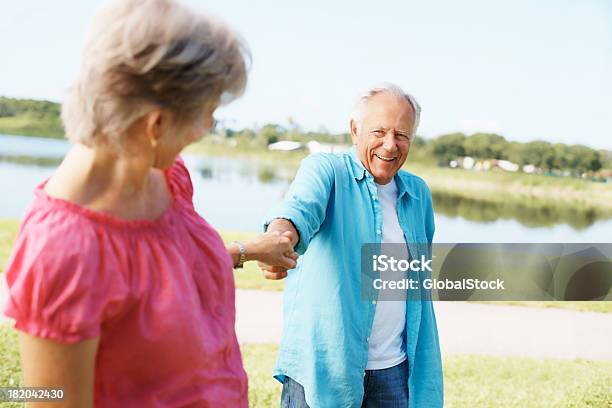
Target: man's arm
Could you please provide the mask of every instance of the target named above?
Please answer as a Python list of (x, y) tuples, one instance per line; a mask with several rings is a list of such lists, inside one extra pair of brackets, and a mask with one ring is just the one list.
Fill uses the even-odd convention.
[[(277, 232), (289, 238), (298, 254), (304, 254), (311, 240), (316, 234), (325, 220), (326, 210), (334, 183), (334, 167), (329, 157), (322, 154), (313, 154), (303, 160), (284, 200), (268, 214), (268, 221), (265, 225), (265, 230)], [(265, 263), (258, 264), (268, 279), (281, 279), (287, 276), (287, 269), (275, 267)]]

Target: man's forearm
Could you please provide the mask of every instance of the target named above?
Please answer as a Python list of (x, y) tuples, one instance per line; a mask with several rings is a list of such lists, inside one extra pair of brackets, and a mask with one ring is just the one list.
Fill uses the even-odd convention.
[(291, 237), (291, 241), (294, 246), (299, 242), (299, 236), (298, 232), (293, 223), (289, 220), (281, 218), (275, 218), (268, 226), (267, 231), (277, 231), (281, 234), (288, 231), (292, 232)]

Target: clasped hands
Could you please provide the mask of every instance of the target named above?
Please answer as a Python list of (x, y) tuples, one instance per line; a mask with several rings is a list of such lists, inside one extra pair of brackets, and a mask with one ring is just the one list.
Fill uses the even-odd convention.
[[(296, 267), (297, 263), (298, 255), (294, 250), (294, 246), (298, 243), (299, 237), (296, 229), (290, 221), (283, 219), (275, 219), (270, 224), (266, 232), (244, 243), (245, 255), (247, 261), (256, 260), (266, 279), (275, 280), (284, 279), (287, 275), (287, 271)], [(240, 256), (240, 249), (234, 245), (230, 245), (227, 250), (233, 259), (235, 266)]]
[(297, 240), (297, 235), (292, 231), (286, 231), (282, 232), (275, 230), (270, 230), (265, 233), (258, 236), (251, 242), (255, 244), (251, 247), (256, 248), (256, 252), (252, 258), (258, 261), (258, 265), (266, 279), (275, 280), (284, 279), (287, 275), (287, 271), (296, 267), (297, 263), (298, 255), (294, 250), (294, 244)]

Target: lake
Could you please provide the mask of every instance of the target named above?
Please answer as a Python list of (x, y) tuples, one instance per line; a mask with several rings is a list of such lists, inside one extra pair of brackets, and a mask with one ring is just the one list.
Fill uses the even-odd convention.
[[(434, 205), (436, 209), (436, 242), (580, 242), (584, 243), (611, 242), (612, 219), (602, 220), (577, 219), (563, 214), (552, 217), (545, 212), (532, 211), (524, 208), (512, 209), (479, 202), (469, 202), (444, 195), (434, 195)], [(270, 208), (281, 200), (289, 185), (288, 177), (280, 176), (279, 169), (255, 161), (228, 157), (214, 157), (191, 155), (183, 155), (185, 162), (191, 174), (194, 187), (194, 202), (196, 210), (216, 228), (222, 230), (247, 231), (260, 231), (263, 219)], [(0, 189), (3, 193), (0, 202), (0, 218), (21, 218), (32, 197), (32, 192), (36, 185), (52, 175), (57, 163), (69, 148), (69, 143), (65, 140), (0, 135)]]

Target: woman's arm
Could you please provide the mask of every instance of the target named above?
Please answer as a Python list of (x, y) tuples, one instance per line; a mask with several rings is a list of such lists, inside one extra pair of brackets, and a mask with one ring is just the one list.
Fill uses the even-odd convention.
[(58, 402), (37, 403), (29, 406), (55, 408), (93, 408), (94, 380), (94, 374), (95, 360), (99, 342), (99, 337), (82, 341), (72, 344), (68, 344), (32, 336), (20, 331), (19, 341), (24, 381), (24, 385), (30, 387), (50, 387), (63, 389), (64, 399)]

